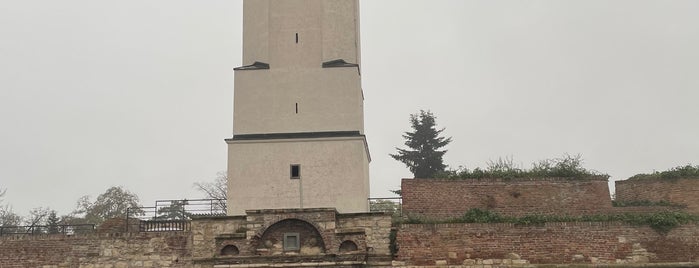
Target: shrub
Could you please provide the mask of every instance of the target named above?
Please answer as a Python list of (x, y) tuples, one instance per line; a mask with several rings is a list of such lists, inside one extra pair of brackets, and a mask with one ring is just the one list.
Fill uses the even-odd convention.
[(427, 221), (423, 219), (409, 218), (405, 223), (419, 224), (430, 223), (510, 223), (518, 225), (542, 225), (549, 222), (624, 222), (630, 224), (648, 226), (661, 233), (666, 233), (682, 224), (686, 224), (692, 222), (699, 223), (699, 216), (690, 214), (683, 212), (661, 212), (650, 214), (634, 214), (630, 213), (622, 214), (608, 214), (577, 216), (547, 215), (535, 214), (518, 217), (507, 217), (491, 211), (474, 208), (466, 212), (463, 217), (440, 221)]
[(665, 171), (660, 172), (656, 171), (650, 174), (637, 174), (629, 179), (668, 179), (691, 178), (699, 178), (699, 165), (695, 166), (689, 165), (675, 167)]
[(531, 169), (525, 169), (521, 168), (510, 158), (500, 158), (495, 161), (490, 161), (486, 169), (477, 168), (470, 170), (461, 166), (454, 170), (447, 170), (436, 175), (437, 178), (458, 179), (473, 179), (496, 178), (508, 179), (519, 178), (550, 178), (554, 177), (561, 178), (583, 178), (597, 176), (609, 176), (583, 167), (583, 161), (580, 155), (571, 156), (566, 154), (563, 157), (543, 160), (533, 163)]
[(643, 200), (625, 201), (613, 200), (611, 204), (615, 207), (644, 207), (659, 206), (668, 207), (683, 208), (687, 206), (685, 205), (674, 203), (667, 201), (657, 201)]
[(467, 223), (486, 223), (503, 222), (507, 222), (507, 219), (497, 213), (491, 211), (478, 209), (476, 208), (470, 210), (464, 214), (461, 218), (457, 219), (458, 222)]

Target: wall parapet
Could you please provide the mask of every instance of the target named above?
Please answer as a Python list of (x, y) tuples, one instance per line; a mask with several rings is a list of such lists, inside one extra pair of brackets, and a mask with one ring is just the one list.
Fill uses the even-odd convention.
[(584, 179), (552, 178), (485, 179), (466, 179), (462, 180), (440, 179), (403, 179), (401, 188), (403, 197), (403, 213), (409, 216), (439, 220), (459, 217), (469, 210), (475, 208), (492, 211), (507, 216), (521, 216), (533, 214), (556, 215), (584, 215), (605, 214), (612, 211), (611, 199), (609, 195), (608, 185), (605, 177), (598, 176)]
[(620, 222), (557, 222), (533, 226), (516, 225), (508, 223), (486, 224), (462, 223), (432, 224), (404, 224), (400, 226), (397, 236), (398, 252), (397, 260), (408, 266), (455, 265), (465, 265), (469, 260), (480, 259), (508, 259), (508, 256), (516, 256), (533, 264), (571, 264), (590, 265), (667, 263), (689, 262), (699, 266), (699, 225), (693, 224), (683, 225), (666, 233), (658, 233), (649, 227), (632, 225)]
[(631, 179), (615, 182), (616, 188), (616, 200), (625, 202), (640, 201), (646, 201), (659, 202), (663, 201), (682, 205), (686, 206), (685, 211), (690, 213), (699, 214), (699, 179), (693, 178), (661, 179), (663, 178), (646, 178), (644, 179)]

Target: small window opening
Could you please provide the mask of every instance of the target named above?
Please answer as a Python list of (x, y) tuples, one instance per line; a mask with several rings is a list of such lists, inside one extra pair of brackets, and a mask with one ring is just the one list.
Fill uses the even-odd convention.
[(299, 35), (300, 34), (296, 33), (295, 38), (297, 45), (299, 42)]
[(300, 248), (300, 242), (299, 233), (284, 233), (283, 247), (284, 251), (290, 251), (299, 250)]
[(295, 111), (297, 115), (299, 112), (298, 102), (297, 104), (296, 102), (295, 107)]
[(300, 165), (291, 165), (290, 175), (291, 179), (300, 179)]
[(232, 245), (227, 245), (221, 250), (221, 254), (219, 255), (226, 256), (230, 256), (239, 255), (239, 250), (236, 246)]
[(347, 240), (347, 241), (342, 242), (339, 248), (339, 251), (342, 252), (351, 252), (359, 250), (357, 244), (352, 241)]

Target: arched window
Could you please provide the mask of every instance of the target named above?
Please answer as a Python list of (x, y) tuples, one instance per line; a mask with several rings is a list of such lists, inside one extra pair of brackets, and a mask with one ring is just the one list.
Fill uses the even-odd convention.
[(232, 245), (227, 245), (221, 249), (220, 255), (223, 256), (232, 256), (239, 255), (239, 250), (236, 246)]
[(352, 241), (348, 240), (343, 242), (342, 242), (339, 249), (339, 252), (351, 252), (359, 250), (357, 244)]

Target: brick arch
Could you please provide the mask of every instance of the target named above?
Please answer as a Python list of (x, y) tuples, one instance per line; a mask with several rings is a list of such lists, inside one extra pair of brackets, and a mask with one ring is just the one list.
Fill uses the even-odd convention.
[[(254, 249), (264, 246), (265, 240), (271, 235), (270, 232), (276, 232), (283, 231), (286, 229), (290, 231), (298, 231), (306, 234), (306, 236), (311, 235), (311, 238), (316, 238), (317, 246), (324, 252), (328, 251), (329, 242), (327, 238), (323, 235), (324, 233), (322, 228), (314, 223), (300, 218), (290, 217), (286, 218), (280, 219), (268, 225), (261, 227), (256, 233), (251, 244)], [(301, 242), (301, 246), (308, 241), (307, 238), (302, 237)]]

